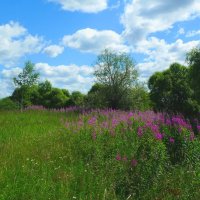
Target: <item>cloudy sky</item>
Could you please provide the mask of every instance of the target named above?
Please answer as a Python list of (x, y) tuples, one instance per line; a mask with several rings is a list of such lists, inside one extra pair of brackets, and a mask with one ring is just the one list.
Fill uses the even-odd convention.
[(200, 0), (168, 0), (166, 1), (160, 0), (54, 0), (0, 0), (0, 98), (10, 95), (14, 89), (12, 78), (18, 74), (24, 66), (24, 63), (28, 60), (32, 61), (41, 75), (41, 81), (47, 79), (51, 81), (54, 86), (71, 90), (69, 91), (79, 90), (86, 93), (93, 83), (94, 79), (93, 75), (93, 67), (96, 57), (103, 49), (108, 48), (117, 51), (129, 53), (135, 61), (140, 74), (140, 80), (147, 80), (152, 73), (168, 68), (170, 63), (177, 62), (185, 64), (185, 54), (192, 48), (200, 45)]

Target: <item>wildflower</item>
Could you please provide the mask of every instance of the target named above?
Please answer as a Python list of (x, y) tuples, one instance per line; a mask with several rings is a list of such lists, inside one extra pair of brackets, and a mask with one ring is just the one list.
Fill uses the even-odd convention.
[(170, 137), (169, 141), (170, 143), (174, 143), (175, 141), (175, 139), (174, 138)]
[(132, 118), (134, 116), (133, 112), (130, 112), (128, 115), (129, 118)]
[(200, 125), (199, 126), (198, 124), (197, 129), (200, 133)]
[(157, 140), (162, 140), (163, 136), (161, 133), (157, 133), (156, 132), (155, 137)]
[(120, 161), (121, 159), (121, 157), (119, 153), (118, 155), (117, 153), (116, 160)]
[(139, 162), (135, 159), (132, 159), (131, 162), (131, 166), (136, 167), (138, 163)]
[(94, 125), (96, 122), (96, 117), (92, 117), (92, 118), (88, 120), (88, 124), (90, 125)]
[(142, 137), (143, 133), (142, 127), (139, 127), (138, 130), (137, 135), (140, 137)]

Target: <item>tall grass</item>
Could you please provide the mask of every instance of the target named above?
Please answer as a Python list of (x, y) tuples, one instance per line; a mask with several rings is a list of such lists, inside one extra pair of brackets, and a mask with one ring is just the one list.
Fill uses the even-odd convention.
[(51, 200), (64, 199), (101, 200), (105, 199), (109, 200), (138, 199), (200, 199), (200, 150), (199, 135), (194, 135), (193, 131), (189, 123), (180, 116), (175, 116), (170, 119), (166, 119), (163, 115), (150, 112), (140, 113), (130, 113), (112, 110), (84, 112), (59, 112), (40, 110), (28, 110), (22, 113), (16, 112), (0, 112), (0, 199), (11, 200), (17, 199), (22, 200), (31, 199), (40, 200), (53, 199)]

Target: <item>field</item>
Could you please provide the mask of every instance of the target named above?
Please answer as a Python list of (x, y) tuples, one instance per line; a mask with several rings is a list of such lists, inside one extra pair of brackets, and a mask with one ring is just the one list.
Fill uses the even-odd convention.
[(82, 111), (48, 111), (47, 110), (29, 110), (22, 112), (0, 112), (0, 200), (69, 200), (73, 199), (84, 200), (123, 200), (128, 199), (163, 200), (167, 199), (194, 200), (200, 199), (200, 125), (197, 119), (195, 127), (191, 127), (190, 123), (179, 116), (168, 117), (161, 114), (156, 114), (150, 111), (137, 113), (107, 110), (95, 110), (90, 112)]

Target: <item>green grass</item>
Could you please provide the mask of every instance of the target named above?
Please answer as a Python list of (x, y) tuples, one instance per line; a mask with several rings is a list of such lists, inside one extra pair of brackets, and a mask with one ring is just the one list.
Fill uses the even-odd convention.
[[(23, 113), (17, 112), (0, 112), (0, 200), (69, 200), (73, 199), (92, 200), (121, 200), (130, 198), (128, 199), (188, 199), (195, 200), (200, 199), (200, 168), (192, 168), (191, 170), (182, 166), (173, 167), (160, 174), (149, 189), (145, 188), (143, 192), (136, 197), (133, 194), (129, 195), (125, 190), (130, 191), (130, 188), (127, 190), (126, 185), (131, 179), (127, 181), (127, 176), (131, 176), (131, 172), (126, 166), (122, 166), (115, 158), (117, 152), (122, 142), (125, 147), (126, 143), (119, 138), (114, 138), (108, 134), (104, 134), (95, 141), (92, 140), (90, 134), (86, 129), (77, 134), (69, 131), (63, 126), (66, 119), (73, 121), (78, 117), (75, 115), (42, 111), (28, 111)], [(135, 184), (129, 183), (130, 187)], [(158, 148), (164, 148), (159, 146)]]

